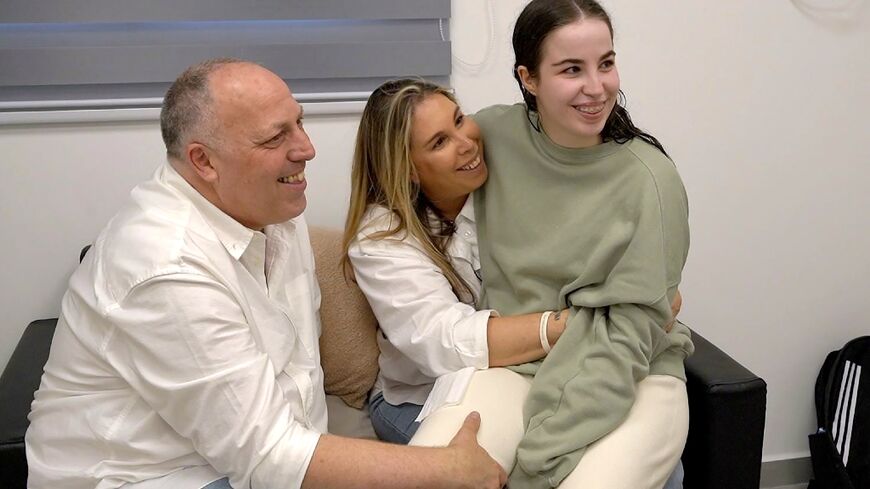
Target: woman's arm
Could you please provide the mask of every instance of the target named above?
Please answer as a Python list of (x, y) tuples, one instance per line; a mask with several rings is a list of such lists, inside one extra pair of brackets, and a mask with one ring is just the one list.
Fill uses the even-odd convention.
[[(514, 365), (534, 361), (546, 356), (540, 339), (539, 332), (541, 313), (504, 317), (493, 317), (489, 319), (487, 332), (489, 351), (489, 367)], [(547, 336), (550, 346), (554, 345), (564, 331), (568, 317), (568, 310), (564, 309), (559, 315), (554, 314), (549, 317), (547, 329)], [(670, 332), (681, 309), (682, 298), (678, 289), (671, 305), (672, 318), (664, 327), (665, 332)]]
[[(516, 365), (534, 361), (546, 356), (540, 336), (540, 323), (542, 316), (541, 312), (521, 315), (505, 317), (493, 317), (489, 319), (487, 327), (487, 341), (489, 349), (489, 367)], [(546, 331), (547, 340), (550, 345), (554, 345), (564, 331), (568, 316), (567, 309), (557, 314), (550, 315), (547, 322)]]
[[(365, 239), (355, 242), (348, 251), (358, 285), (366, 296), (386, 337), (428, 376), (435, 377), (470, 366), (479, 368), (515, 365), (534, 361), (546, 356), (540, 337), (540, 313), (501, 317), (491, 310), (478, 311), (459, 300), (440, 270), (422, 251), (407, 239), (386, 238), (378, 240)], [(569, 314), (551, 314), (547, 323), (546, 334), (549, 344), (554, 345), (564, 331)], [(678, 293), (672, 305), (675, 317), (682, 299)], [(664, 326), (667, 332), (672, 326), (672, 322)]]
[[(505, 366), (533, 361), (546, 356), (539, 337), (541, 313), (499, 318), (493, 310), (476, 311), (474, 307), (460, 301), (439, 269), (428, 257), (408, 240), (389, 238), (379, 240), (364, 239), (353, 244), (348, 252), (357, 283), (367, 298), (383, 332), (390, 342), (417, 365), (424, 374), (435, 377), (467, 367)], [(561, 314), (558, 319), (555, 314), (548, 319), (547, 336), (550, 346), (556, 342), (564, 329), (568, 314)]]

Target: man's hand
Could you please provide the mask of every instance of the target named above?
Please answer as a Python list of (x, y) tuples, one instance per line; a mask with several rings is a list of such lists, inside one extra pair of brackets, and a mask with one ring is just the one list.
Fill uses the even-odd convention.
[(477, 435), (481, 422), (479, 413), (473, 411), (466, 418), (462, 426), (448, 445), (452, 459), (445, 472), (455, 474), (457, 479), (457, 488), (478, 489), (499, 489), (503, 487), (508, 479), (505, 472), (488, 454), (477, 442)]
[(674, 323), (681, 309), (682, 302), (682, 298), (679, 290), (677, 290), (674, 298), (671, 304), (672, 318), (666, 325), (664, 329), (666, 333), (670, 333), (674, 325)]

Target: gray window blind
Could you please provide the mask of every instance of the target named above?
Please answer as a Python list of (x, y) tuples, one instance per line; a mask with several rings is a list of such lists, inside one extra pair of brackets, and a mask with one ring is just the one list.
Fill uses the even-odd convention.
[(158, 106), (169, 84), (188, 65), (210, 57), (229, 56), (258, 61), (285, 78), (299, 98), (306, 101), (359, 100), (385, 79), (399, 76), (416, 75), (447, 83), (452, 62), (447, 31), (451, 0), (1, 0), (0, 5), (0, 111), (149, 107)]

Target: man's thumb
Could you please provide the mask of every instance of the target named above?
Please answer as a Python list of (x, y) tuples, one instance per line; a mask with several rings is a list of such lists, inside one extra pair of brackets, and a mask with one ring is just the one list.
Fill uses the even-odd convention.
[(462, 426), (459, 431), (460, 434), (466, 435), (476, 439), (476, 436), (479, 430), (481, 422), (480, 414), (474, 410), (468, 415), (464, 421)]

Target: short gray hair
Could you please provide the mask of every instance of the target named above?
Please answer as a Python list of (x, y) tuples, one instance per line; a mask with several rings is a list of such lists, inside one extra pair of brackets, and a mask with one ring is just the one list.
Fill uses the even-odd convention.
[(249, 62), (236, 58), (214, 58), (193, 65), (186, 69), (172, 84), (165, 95), (160, 116), (161, 132), (169, 158), (181, 159), (184, 147), (193, 136), (201, 136), (212, 135), (215, 126), (213, 102), (208, 84), (210, 75), (218, 69), (226, 65)]

